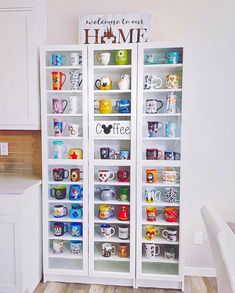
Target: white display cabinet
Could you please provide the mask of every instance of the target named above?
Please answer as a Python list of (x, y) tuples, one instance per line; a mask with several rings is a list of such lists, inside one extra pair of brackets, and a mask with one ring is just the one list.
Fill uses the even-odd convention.
[(184, 289), (183, 273), (184, 262), (183, 251), (182, 213), (181, 162), (181, 125), (182, 105), (183, 47), (172, 44), (145, 43), (138, 45), (138, 92), (137, 115), (137, 217), (136, 225), (137, 231), (136, 287), (151, 287)]
[[(135, 173), (136, 165), (136, 99), (137, 61), (137, 45), (110, 45), (106, 45), (89, 45), (88, 50), (88, 64), (89, 122), (89, 275), (97, 280), (95, 281), (102, 284), (126, 285), (135, 286), (135, 183), (136, 177)], [(111, 225), (115, 232), (113, 236), (106, 238), (101, 236), (101, 227), (109, 229)], [(114, 247), (112, 256), (107, 252), (106, 257), (102, 255), (102, 247), (106, 243)], [(119, 238), (121, 228), (128, 230), (128, 237), (124, 239)], [(105, 182), (100, 181), (98, 177), (107, 176), (111, 179), (114, 173), (114, 179)], [(129, 198), (125, 201), (120, 201), (125, 198), (127, 192)], [(108, 87), (111, 79), (113, 87)], [(129, 182), (123, 182), (127, 176)], [(130, 78), (130, 86), (128, 87), (128, 78)], [(128, 61), (124, 60), (128, 54)], [(127, 159), (121, 159), (127, 155)], [(120, 58), (120, 62), (115, 59)]]
[[(56, 280), (73, 281), (75, 277), (84, 276), (88, 276), (88, 134), (87, 83), (87, 50), (86, 46), (73, 45), (71, 46), (47, 46), (41, 48), (41, 99), (42, 121), (43, 189), (43, 213), (44, 257), (43, 261), (44, 265), (44, 281)], [(68, 210), (68, 215), (61, 217), (54, 217), (60, 215), (61, 206)], [(60, 78), (66, 79), (62, 87), (58, 86)], [(54, 249), (58, 246), (63, 246), (62, 251)], [(61, 168), (69, 171), (61, 171)], [(80, 195), (83, 188), (83, 196)], [(63, 135), (57, 136), (58, 132)], [(72, 211), (72, 206), (76, 208)], [(55, 180), (55, 178), (64, 180), (60, 180)], [(71, 233), (74, 228), (75, 232)], [(76, 234), (76, 229), (79, 230)], [(71, 156), (69, 159), (69, 152)]]

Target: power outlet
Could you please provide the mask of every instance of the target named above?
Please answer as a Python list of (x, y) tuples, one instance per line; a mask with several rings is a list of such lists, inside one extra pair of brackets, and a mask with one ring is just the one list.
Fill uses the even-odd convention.
[(201, 231), (195, 231), (194, 234), (194, 244), (202, 245), (203, 243), (203, 232)]
[(0, 143), (0, 154), (3, 156), (8, 156), (8, 143)]

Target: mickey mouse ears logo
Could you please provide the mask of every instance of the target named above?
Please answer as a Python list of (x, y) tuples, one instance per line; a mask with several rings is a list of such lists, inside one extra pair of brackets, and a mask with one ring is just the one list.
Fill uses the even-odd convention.
[(113, 126), (111, 125), (106, 126), (105, 124), (101, 124), (103, 125), (101, 126), (104, 131), (105, 134), (109, 134)]

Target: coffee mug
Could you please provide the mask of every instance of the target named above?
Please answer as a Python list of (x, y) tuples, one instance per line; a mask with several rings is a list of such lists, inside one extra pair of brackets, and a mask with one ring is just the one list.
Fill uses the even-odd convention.
[(127, 188), (120, 188), (119, 193), (118, 201), (119, 200), (123, 202), (129, 201), (129, 189)]
[(79, 185), (70, 185), (69, 192), (69, 199), (72, 200), (81, 200), (81, 199), (83, 196), (83, 187)]
[(158, 89), (162, 87), (163, 82), (161, 78), (156, 76), (157, 75), (147, 74), (145, 75), (144, 76), (144, 90), (151, 90)]
[(71, 208), (68, 213), (69, 217), (73, 219), (82, 219), (83, 215), (83, 207), (79, 204), (73, 204), (72, 203)]
[(167, 247), (169, 246), (165, 247), (164, 254), (165, 259), (170, 260), (174, 260), (176, 257), (176, 248), (171, 246)]
[(101, 52), (97, 53), (96, 57), (97, 61), (104, 65), (108, 65), (110, 61), (111, 53), (107, 52), (105, 52), (99, 53)]
[(146, 169), (146, 183), (151, 183), (149, 184), (157, 183), (158, 179), (158, 171), (155, 169)]
[(82, 83), (82, 73), (79, 72), (79, 70), (70, 70), (70, 86), (71, 90), (79, 90), (80, 87)]
[(115, 215), (115, 212), (114, 207), (113, 207), (109, 205), (100, 205), (99, 208), (98, 213), (98, 217), (103, 220), (105, 220), (111, 218)]
[(119, 153), (119, 159), (122, 160), (128, 160), (129, 158), (130, 152), (127, 150), (121, 150)]
[(83, 157), (83, 152), (81, 148), (71, 148), (69, 151), (69, 153), (68, 158), (71, 159), (82, 159)]
[(176, 113), (177, 111), (177, 96), (172, 93), (166, 98), (166, 109), (167, 113)]
[(123, 100), (118, 100), (116, 101), (115, 110), (120, 113), (130, 113), (130, 105), (131, 107), (130, 101), (126, 99), (121, 99)]
[(80, 127), (81, 128), (79, 124), (69, 124), (68, 127), (69, 136), (72, 137), (78, 137), (81, 133)]
[(55, 114), (63, 114), (68, 104), (68, 101), (64, 99), (58, 98), (53, 98), (52, 101), (52, 113)]
[(64, 64), (64, 62), (65, 56), (64, 56), (60, 54), (53, 54), (52, 57), (52, 66), (63, 66)]
[(71, 240), (70, 243), (71, 254), (76, 255), (77, 255), (81, 254), (82, 250), (82, 241)]
[(96, 110), (100, 110), (98, 111), (102, 114), (107, 114), (112, 113), (112, 101), (109, 99), (102, 99), (100, 100), (94, 100), (94, 109)]
[(156, 235), (160, 234), (160, 230), (158, 229), (154, 226), (146, 226), (145, 229), (145, 238), (150, 241), (154, 240), (156, 236)]
[[(163, 106), (163, 102), (161, 100), (153, 99), (147, 99), (146, 102), (146, 113), (149, 114), (156, 114)], [(158, 105), (159, 103), (159, 107)]]
[(68, 215), (68, 211), (67, 207), (66, 207), (62, 205), (56, 205), (53, 207), (54, 213), (53, 211), (54, 218), (61, 218)]
[(174, 168), (170, 168), (168, 169), (164, 169), (162, 172), (162, 179), (163, 183), (178, 183), (180, 178), (179, 172), (175, 171)]
[(179, 82), (180, 80), (180, 76), (175, 74), (171, 74), (173, 75), (167, 75), (166, 80), (166, 89), (178, 89), (180, 86)]
[(167, 160), (180, 160), (181, 156), (180, 153), (171, 151), (165, 151), (164, 154), (164, 159)]
[(61, 90), (66, 80), (66, 75), (64, 73), (60, 72), (52, 72), (52, 86), (53, 90)]
[(70, 224), (71, 234), (72, 237), (81, 237), (82, 235), (82, 223), (78, 223), (74, 222)]
[(51, 197), (53, 197), (58, 200), (60, 200), (65, 199), (67, 190), (66, 186), (57, 186), (55, 187), (54, 187), (50, 189), (50, 193)]
[(168, 137), (176, 137), (176, 123), (174, 122), (165, 122), (165, 136)]
[(68, 178), (69, 176), (69, 170), (62, 168), (53, 168), (53, 177), (54, 181), (63, 181), (63, 180)]
[(178, 233), (178, 230), (174, 228), (168, 228), (163, 230), (162, 229), (162, 233), (161, 231), (163, 237), (168, 240), (173, 242), (177, 241), (178, 235), (177, 237)]
[(113, 256), (116, 252), (116, 247), (112, 245), (109, 243), (102, 243), (102, 256), (105, 257), (111, 257), (112, 254)]
[(55, 118), (53, 119), (54, 131), (54, 135), (57, 136), (62, 136), (62, 133), (65, 128), (66, 128), (67, 124), (66, 122), (59, 118)]
[(100, 155), (101, 159), (114, 159), (115, 151), (115, 150), (108, 147), (101, 147), (100, 150)]
[(100, 90), (111, 90), (112, 88), (112, 82), (111, 78), (107, 77), (101, 77), (101, 78), (96, 80), (95, 83), (95, 87)]
[(53, 254), (61, 254), (63, 253), (64, 241), (62, 240), (53, 240)]
[(148, 132), (150, 137), (156, 137), (158, 133), (159, 130), (163, 127), (163, 123), (158, 121), (149, 121), (147, 122), (148, 126)]
[(147, 203), (151, 203), (156, 202), (154, 201), (160, 202), (161, 198), (161, 191), (151, 190), (145, 190), (145, 200)]
[(150, 149), (146, 149), (146, 156), (147, 160), (159, 160), (161, 159), (163, 155), (162, 151), (156, 148), (152, 148)]
[(73, 168), (71, 169), (70, 170), (70, 180), (73, 182), (77, 182), (81, 180), (82, 180), (81, 175), (81, 173), (84, 173), (78, 168)]
[(105, 169), (101, 169), (103, 170), (98, 170), (98, 177), (99, 181), (104, 182), (113, 180), (115, 177), (115, 176), (114, 172), (109, 171), (111, 170)]
[(107, 238), (111, 237), (115, 235), (115, 229), (113, 227), (112, 228), (110, 224), (103, 224), (101, 225), (100, 226), (100, 236), (103, 238)]
[(72, 114), (77, 114), (79, 111), (79, 100), (77, 96), (70, 96), (68, 100), (69, 108), (69, 113)]
[(115, 63), (118, 65), (127, 65), (129, 61), (129, 54), (128, 50), (124, 50), (125, 49), (121, 50), (117, 50), (115, 53)]
[(128, 244), (118, 244), (118, 256), (121, 257), (128, 257), (129, 255), (129, 253)]
[(130, 178), (130, 173), (129, 171), (124, 169), (121, 169), (117, 171), (117, 181), (120, 182), (129, 182)]
[(79, 66), (82, 62), (82, 55), (80, 53), (76, 52), (70, 52), (69, 61), (70, 59), (70, 65), (73, 66)]
[(146, 220), (150, 222), (153, 222), (157, 220), (157, 213), (158, 211), (156, 207), (147, 207), (146, 210)]
[(177, 201), (177, 190), (173, 188), (170, 187), (166, 187), (168, 188), (165, 188), (164, 197), (164, 202), (171, 203), (176, 203)]
[(168, 52), (167, 52), (165, 56), (167, 63), (168, 64), (175, 64), (179, 63), (179, 53), (176, 51), (170, 51)]
[(65, 232), (66, 234), (68, 231), (68, 225), (63, 223), (64, 222), (55, 222), (52, 227), (54, 237), (55, 236), (63, 236)]
[(68, 148), (64, 145), (64, 141), (56, 140), (54, 141), (53, 142), (53, 158), (56, 159), (62, 159), (64, 154), (66, 153), (67, 149)]
[(164, 213), (165, 221), (170, 222), (176, 222), (178, 218), (179, 214), (179, 210), (173, 207), (169, 207), (164, 209)]
[(130, 75), (126, 74), (122, 74), (120, 77), (119, 81), (118, 82), (118, 86), (120, 90), (128, 90), (130, 89), (131, 81)]
[(150, 243), (151, 244), (147, 243), (145, 245), (145, 257), (148, 259), (152, 259), (159, 255), (160, 255), (160, 246), (156, 244)]
[(123, 240), (125, 240), (129, 238), (129, 227), (124, 225), (120, 225), (119, 227), (118, 225), (118, 237)]
[(102, 188), (98, 187), (97, 186), (96, 191), (98, 194), (100, 198), (100, 200), (105, 201), (109, 201), (115, 198), (116, 198), (116, 188), (114, 187), (106, 188)]

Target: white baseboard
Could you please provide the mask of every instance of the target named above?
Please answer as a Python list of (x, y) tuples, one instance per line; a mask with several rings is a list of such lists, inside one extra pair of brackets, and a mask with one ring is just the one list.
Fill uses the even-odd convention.
[(216, 273), (215, 268), (201, 267), (194, 267), (186, 266), (184, 270), (185, 275), (189, 276), (193, 276), (208, 277), (216, 277)]

